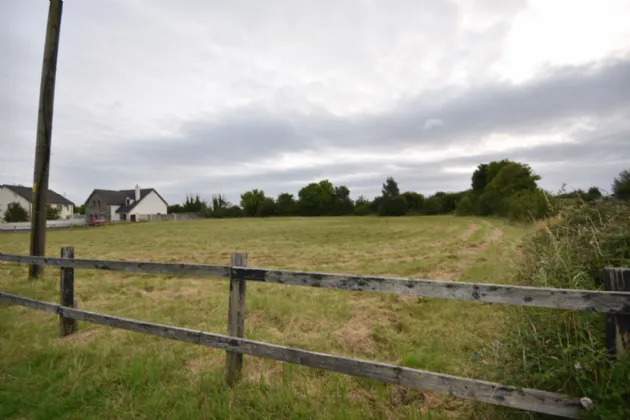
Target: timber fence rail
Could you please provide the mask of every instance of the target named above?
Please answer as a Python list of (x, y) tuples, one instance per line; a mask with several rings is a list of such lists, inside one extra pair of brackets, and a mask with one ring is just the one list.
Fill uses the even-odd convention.
[[(76, 332), (78, 320), (226, 350), (226, 381), (231, 385), (240, 380), (244, 354), (262, 357), (403, 386), (437, 392), (467, 399), (576, 419), (590, 405), (578, 399), (552, 392), (515, 387), (388, 364), (320, 353), (244, 339), (246, 285), (248, 281), (386, 293), (560, 309), (598, 312), (607, 315), (608, 340), (614, 347), (610, 351), (627, 351), (630, 340), (630, 268), (606, 268), (604, 274), (606, 291), (576, 290), (415, 279), (276, 270), (247, 267), (247, 253), (233, 253), (231, 266), (213, 265), (74, 259), (74, 248), (66, 247), (61, 250), (62, 258), (55, 258), (0, 254), (0, 261), (60, 268), (60, 304), (44, 302), (0, 291), (0, 301), (35, 309), (58, 315), (60, 320), (60, 335), (65, 336)], [(229, 278), (228, 335), (223, 335), (124, 318), (76, 309), (74, 297), (74, 272), (75, 268), (148, 273)]]

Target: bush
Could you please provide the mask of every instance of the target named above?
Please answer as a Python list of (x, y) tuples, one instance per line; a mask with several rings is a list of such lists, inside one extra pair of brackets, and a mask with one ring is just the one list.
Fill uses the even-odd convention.
[(226, 210), (226, 217), (231, 218), (237, 218), (242, 217), (245, 215), (243, 209), (236, 205), (233, 205)]
[(8, 204), (3, 216), (5, 223), (28, 222), (29, 218), (27, 210), (23, 207), (22, 207), (20, 203), (16, 202), (12, 202)]
[[(620, 420), (630, 418), (630, 355), (621, 356), (616, 362), (609, 357), (605, 342), (605, 319), (604, 315), (585, 312), (552, 310), (522, 307), (511, 310), (512, 337), (507, 342), (505, 373), (521, 386), (565, 393), (577, 398), (588, 397), (594, 402), (594, 410), (586, 413), (585, 418)], [(523, 247), (523, 260), (519, 266), (517, 281), (524, 285), (578, 289), (601, 289), (602, 270), (606, 266), (628, 266), (630, 262), (630, 209), (622, 205), (605, 204), (600, 206), (571, 209), (559, 217), (546, 222)]]
[(556, 207), (551, 196), (541, 189), (530, 190), (522, 191), (510, 197), (505, 201), (501, 210), (500, 215), (505, 216), (513, 220), (517, 221), (536, 220), (545, 219), (556, 214)]
[(393, 197), (385, 197), (381, 200), (378, 212), (379, 216), (402, 216), (406, 214), (408, 208), (406, 200), (401, 196), (397, 196)]
[(372, 213), (372, 211), (371, 207), (369, 203), (365, 203), (359, 205), (355, 207), (353, 214), (359, 216), (364, 216), (368, 215)]
[(275, 215), (276, 211), (276, 205), (275, 201), (271, 198), (267, 197), (262, 200), (259, 204), (256, 212), (256, 216), (261, 217), (267, 217)]
[(475, 205), (473, 196), (467, 194), (462, 197), (458, 202), (455, 211), (457, 216), (464, 216), (471, 215), (475, 213)]

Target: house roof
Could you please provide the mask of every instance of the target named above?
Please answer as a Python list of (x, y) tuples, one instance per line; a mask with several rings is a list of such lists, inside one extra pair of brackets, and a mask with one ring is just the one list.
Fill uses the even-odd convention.
[(98, 194), (100, 198), (104, 200), (106, 205), (116, 205), (120, 206), (116, 211), (116, 213), (127, 213), (133, 209), (140, 201), (151, 192), (155, 192), (165, 204), (169, 205), (159, 194), (155, 189), (152, 188), (140, 189), (140, 200), (132, 202), (128, 206), (125, 199), (129, 198), (135, 201), (135, 189), (125, 190), (111, 190), (95, 189), (86, 201), (86, 205), (92, 195)]
[[(10, 185), (5, 184), (0, 186), (7, 188), (11, 190), (29, 202), (32, 202), (33, 196), (33, 192), (31, 187), (20, 186)], [(68, 199), (52, 190), (48, 189), (46, 196), (46, 200), (47, 204), (52, 204), (73, 205), (75, 204)]]

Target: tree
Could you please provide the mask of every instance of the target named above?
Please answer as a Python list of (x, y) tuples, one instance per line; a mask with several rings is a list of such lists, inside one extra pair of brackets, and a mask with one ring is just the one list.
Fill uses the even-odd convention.
[(295, 214), (297, 210), (297, 204), (293, 195), (289, 193), (280, 193), (276, 201), (276, 211), (277, 215), (282, 216), (287, 216)]
[(362, 205), (367, 204), (369, 205), (370, 201), (364, 195), (360, 195), (355, 201), (355, 205), (358, 206)]
[(397, 195), (399, 196), (389, 196), (383, 197), (379, 207), (379, 216), (402, 216), (406, 214), (408, 210), (408, 204), (403, 196)]
[(491, 214), (506, 216), (509, 210), (505, 204), (511, 196), (522, 191), (533, 190), (537, 188), (537, 182), (540, 178), (538, 175), (534, 174), (529, 165), (516, 162), (503, 161), (499, 162), (492, 162), (489, 166), (489, 171), (493, 168), (500, 167), (499, 171), (493, 177), (486, 187), (484, 192), (479, 198), (479, 202), (482, 214), (486, 215)]
[(332, 211), (331, 213), (334, 215), (346, 215), (351, 214), (354, 210), (354, 204), (350, 197), (350, 190), (346, 186), (342, 185), (334, 188), (334, 201)]
[(227, 200), (226, 196), (223, 194), (214, 194), (212, 195), (211, 206), (211, 210), (214, 211), (224, 210), (228, 209), (231, 205)]
[(443, 192), (438, 192), (425, 200), (423, 209), (423, 213), (427, 215), (436, 215), (442, 213), (442, 198), (445, 193)]
[(315, 216), (327, 214), (332, 210), (335, 199), (335, 190), (332, 184), (329, 180), (323, 180), (318, 183), (311, 183), (301, 189), (298, 193), (298, 206), (300, 214), (306, 216)]
[(477, 168), (473, 173), (472, 178), (472, 190), (475, 195), (481, 195), (484, 191), (488, 182), (488, 164), (479, 164)]
[(400, 191), (397, 183), (394, 179), (393, 177), (387, 177), (386, 182), (383, 184), (382, 189), (382, 196), (385, 197), (396, 197), (400, 196)]
[(261, 217), (267, 217), (275, 215), (276, 211), (276, 204), (272, 197), (265, 197), (260, 203), (257, 209), (256, 216)]
[(602, 197), (602, 195), (600, 189), (597, 187), (590, 187), (587, 193), (587, 199), (588, 201), (597, 199), (601, 197)]
[(401, 195), (405, 198), (408, 207), (408, 211), (416, 214), (421, 213), (425, 199), (423, 195), (415, 192), (406, 192)]
[(12, 202), (8, 204), (3, 216), (5, 223), (27, 222), (29, 220), (28, 211), (17, 202)]
[(618, 176), (614, 179), (613, 183), (612, 188), (613, 193), (616, 198), (626, 200), (630, 199), (630, 170), (625, 170), (620, 172)]
[(85, 205), (83, 204), (84, 205), (77, 206), (75, 209), (78, 214), (85, 215)]
[(206, 203), (201, 200), (198, 194), (194, 196), (186, 194), (186, 199), (181, 207), (181, 212), (190, 213), (200, 213), (204, 211), (208, 207)]
[(259, 206), (265, 198), (264, 191), (256, 189), (254, 189), (241, 195), (241, 200), (240, 205), (246, 215), (251, 217), (256, 216)]
[(54, 207), (50, 205), (47, 206), (46, 219), (49, 220), (59, 220), (60, 216), (61, 210)]

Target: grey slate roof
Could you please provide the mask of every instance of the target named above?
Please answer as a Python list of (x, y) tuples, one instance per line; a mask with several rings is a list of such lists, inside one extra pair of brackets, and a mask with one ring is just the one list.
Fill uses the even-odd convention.
[[(33, 196), (33, 192), (31, 187), (9, 185), (5, 184), (0, 186), (10, 189), (20, 196), (25, 199), (29, 202), (32, 202)], [(61, 195), (52, 190), (48, 189), (46, 199), (47, 204), (51, 204), (74, 205), (74, 203), (69, 200)]]
[(129, 198), (135, 200), (135, 189), (125, 190), (111, 190), (95, 189), (90, 195), (86, 201), (86, 205), (92, 195), (96, 193), (105, 201), (105, 205), (116, 205), (120, 206), (115, 213), (127, 213), (133, 209), (139, 201), (140, 201), (148, 194), (153, 191), (167, 204), (165, 200), (159, 195), (155, 189), (151, 188), (146, 189), (140, 189), (140, 200), (132, 202), (128, 207), (126, 204), (126, 199)]

